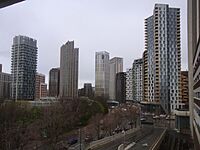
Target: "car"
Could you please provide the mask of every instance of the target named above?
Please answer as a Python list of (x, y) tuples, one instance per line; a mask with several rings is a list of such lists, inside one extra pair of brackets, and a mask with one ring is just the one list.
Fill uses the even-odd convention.
[(124, 128), (124, 131), (128, 131), (129, 129), (128, 128)]
[(168, 116), (167, 115), (166, 120), (170, 120), (170, 116)]
[(70, 138), (68, 141), (68, 143), (70, 146), (77, 143), (78, 141), (78, 139), (76, 138)]
[(94, 139), (90, 136), (86, 136), (84, 140), (86, 141), (84, 142), (88, 142), (87, 143), (92, 141)]
[(148, 147), (148, 145), (149, 144), (145, 143), (141, 145), (144, 147)]
[(139, 120), (144, 121), (146, 120), (146, 118), (142, 118)]
[(153, 116), (153, 119), (160, 119), (160, 117), (156, 115), (157, 116)]

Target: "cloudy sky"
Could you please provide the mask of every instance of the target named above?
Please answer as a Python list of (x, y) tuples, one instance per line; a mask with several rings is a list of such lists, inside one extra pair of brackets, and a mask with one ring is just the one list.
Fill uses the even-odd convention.
[(181, 29), (182, 51), (182, 69), (187, 69), (187, 7), (186, 0), (106, 0), (25, 0), (27, 1), (15, 5), (0, 9), (0, 61), (3, 65), (3, 71), (10, 73), (11, 59), (11, 52), (12, 38), (16, 35), (25, 35), (34, 38), (38, 41), (38, 72), (45, 74), (47, 77), (46, 82), (48, 82), (48, 73), (51, 68), (59, 66), (60, 50), (61, 45), (65, 43), (69, 40), (75, 40), (75, 47), (80, 48), (79, 61), (79, 87), (81, 87), (85, 81), (94, 83), (95, 74), (94, 73), (95, 52), (105, 50), (109, 52), (111, 57), (118, 56), (124, 58), (124, 71), (132, 65), (133, 60), (141, 57), (144, 49), (144, 19), (152, 15), (155, 2), (168, 4), (172, 7), (176, 7), (181, 8)]

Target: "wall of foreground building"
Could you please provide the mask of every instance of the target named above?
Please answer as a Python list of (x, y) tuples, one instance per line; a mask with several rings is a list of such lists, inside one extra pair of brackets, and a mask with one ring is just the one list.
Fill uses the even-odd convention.
[(200, 47), (199, 43), (200, 27), (200, 4), (199, 0), (188, 0), (188, 27), (188, 54), (189, 80), (189, 99), (190, 119), (190, 125), (191, 131), (194, 141), (195, 147), (196, 149), (200, 149), (200, 77), (199, 79), (200, 71)]

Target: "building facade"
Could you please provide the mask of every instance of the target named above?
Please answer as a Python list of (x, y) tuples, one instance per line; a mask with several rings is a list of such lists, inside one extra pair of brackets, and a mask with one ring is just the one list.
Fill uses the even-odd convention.
[(123, 72), (123, 58), (115, 57), (111, 59), (110, 60), (109, 65), (110, 69), (110, 73), (109, 86), (109, 98), (110, 100), (114, 100), (116, 99), (115, 94), (116, 96), (115, 92), (116, 86), (116, 74), (119, 72)]
[(0, 64), (0, 72), (2, 72), (2, 64)]
[(11, 92), (12, 99), (17, 100), (34, 100), (35, 96), (35, 82), (36, 78), (37, 60), (37, 41), (31, 38), (24, 36), (15, 36), (13, 40), (12, 51), (11, 67), (12, 81), (12, 94)]
[(60, 58), (60, 93), (59, 91), (60, 98), (73, 99), (78, 97), (78, 70), (79, 54), (79, 50), (78, 48), (74, 48), (74, 41), (68, 41), (66, 44), (62, 45), (61, 49)]
[(135, 61), (134, 59), (133, 67), (132, 72), (133, 70), (133, 100), (137, 101), (139, 102), (143, 100), (143, 59), (136, 59)]
[(127, 69), (126, 74), (126, 100), (133, 100), (133, 77), (132, 68), (128, 68), (130, 69)]
[(154, 7), (153, 15), (145, 20), (145, 37), (148, 62), (148, 74), (149, 72), (148, 79), (149, 77), (148, 83), (149, 87), (148, 88), (148, 99), (150, 102), (159, 103), (167, 114), (173, 114), (175, 109), (177, 109), (179, 105), (180, 95), (180, 90), (181, 56), (180, 33), (180, 8), (171, 8), (165, 4), (155, 4), (155, 9)]
[(179, 109), (185, 109), (189, 110), (189, 95), (188, 97), (189, 93), (189, 89), (188, 84), (189, 86), (188, 79), (188, 71), (181, 71), (181, 93), (180, 104)]
[(92, 84), (90, 83), (84, 83), (84, 95), (87, 97), (92, 98), (94, 95), (92, 87)]
[(52, 68), (49, 72), (49, 96), (52, 97), (58, 97), (59, 95), (59, 91), (60, 77), (60, 68)]
[(200, 72), (200, 47), (199, 43), (200, 39), (199, 40), (200, 30), (200, 4), (199, 0), (189, 0), (187, 1), (188, 11), (188, 65), (189, 71), (188, 75), (189, 79), (189, 100), (190, 120), (190, 127), (192, 136), (194, 140), (195, 149), (200, 149), (200, 99), (200, 80), (199, 76)]
[(38, 100), (41, 98), (41, 94), (42, 84), (45, 84), (45, 75), (40, 73), (36, 73), (36, 77), (35, 90), (35, 99)]
[(93, 98), (94, 97), (94, 93), (93, 88), (91, 83), (84, 83), (84, 88), (79, 89), (78, 92), (79, 97), (84, 96), (84, 97)]
[(116, 74), (115, 92), (116, 96), (115, 95), (116, 99), (114, 99), (120, 103), (125, 103), (126, 101), (126, 73), (124, 72), (120, 72)]
[(5, 100), (10, 99), (11, 93), (11, 74), (5, 73), (2, 72), (2, 66), (0, 63), (0, 103), (1, 103)]
[(47, 84), (45, 83), (41, 83), (40, 86), (40, 99), (44, 98), (48, 96), (47, 88)]
[(100, 96), (105, 98), (109, 98), (109, 53), (105, 51), (100, 51), (102, 52), (96, 52), (95, 57), (95, 96)]
[(147, 50), (145, 50), (143, 54), (143, 100), (141, 101), (148, 102), (148, 57)]

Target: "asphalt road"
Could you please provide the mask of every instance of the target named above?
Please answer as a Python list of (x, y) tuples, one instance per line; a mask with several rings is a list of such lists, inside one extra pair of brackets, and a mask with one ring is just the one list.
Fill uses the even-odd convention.
[[(126, 135), (124, 141), (124, 137), (121, 138), (106, 144), (98, 148), (94, 149), (95, 150), (117, 150), (118, 146), (124, 143), (125, 140), (125, 145), (127, 145), (133, 142), (136, 142), (136, 146), (135, 144), (134, 149), (142, 150), (145, 148), (141, 145), (146, 142), (149, 141), (149, 146), (155, 142), (156, 137), (157, 137), (162, 134), (163, 129), (157, 128), (154, 129), (153, 126), (144, 126), (143, 128), (129, 135)], [(147, 147), (146, 147), (147, 149), (149, 148)]]
[[(164, 129), (160, 128), (156, 128), (152, 130), (152, 134), (150, 134), (143, 138), (137, 142), (136, 141), (136, 145), (132, 148), (129, 150), (149, 150), (151, 146), (155, 144), (155, 143), (158, 139), (161, 134), (163, 133)], [(146, 147), (142, 146), (143, 144), (147, 144), (148, 146)]]

